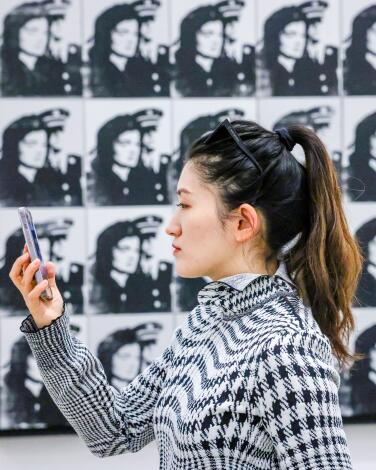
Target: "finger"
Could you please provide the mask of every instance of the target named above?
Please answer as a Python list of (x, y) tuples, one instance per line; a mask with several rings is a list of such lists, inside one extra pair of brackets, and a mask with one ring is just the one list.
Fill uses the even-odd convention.
[(11, 269), (9, 273), (9, 276), (11, 279), (16, 285), (18, 287), (17, 285), (20, 281), (22, 279), (21, 270), (22, 266), (26, 261), (29, 255), (25, 253), (24, 254), (17, 258), (13, 264)]
[(56, 282), (56, 274), (54, 262), (48, 261), (45, 266), (46, 266), (47, 275), (48, 283), (51, 288), (53, 287), (57, 287)]
[(37, 284), (27, 295), (27, 299), (29, 304), (34, 304), (39, 302), (39, 299), (42, 293), (48, 286), (48, 282), (47, 280), (43, 280), (43, 281)]
[(23, 277), (22, 284), (25, 290), (24, 294), (28, 294), (34, 287), (34, 276), (36, 272), (40, 266), (40, 261), (41, 260), (37, 259), (30, 263), (29, 265), (26, 269)]

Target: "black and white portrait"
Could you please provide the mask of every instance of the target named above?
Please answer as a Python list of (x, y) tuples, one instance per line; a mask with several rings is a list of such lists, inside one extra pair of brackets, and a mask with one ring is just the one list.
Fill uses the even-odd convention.
[(90, 318), (90, 323), (95, 332), (91, 338), (90, 347), (101, 362), (108, 380), (111, 385), (120, 390), (125, 387), (140, 373), (149, 366), (168, 344), (173, 328), (171, 315), (162, 314), (156, 319), (146, 315), (107, 315), (103, 318), (99, 315)]
[[(290, 126), (296, 124), (305, 126), (313, 130), (319, 137), (325, 145), (336, 169), (339, 181), (342, 182), (342, 149), (340, 135), (341, 137), (341, 122), (340, 103), (338, 98), (334, 97), (326, 98), (305, 98), (303, 102), (301, 98), (272, 98), (260, 100), (260, 122), (267, 128), (274, 130), (278, 128)], [(304, 152), (301, 146), (297, 145), (292, 152), (295, 157), (302, 163), (305, 161)]]
[[(1, 321), (1, 359), (0, 408), (0, 430), (42, 429), (60, 427), (71, 427), (68, 422), (52, 400), (44, 384), (35, 359), (25, 338), (19, 331), (19, 320), (4, 317)], [(70, 331), (73, 336), (86, 342), (86, 322), (76, 318), (70, 322)]]
[(41, 0), (26, 2), (18, 0), (4, 0), (1, 5), (2, 40), (1, 53), (1, 88), (3, 96), (77, 96), (82, 95), (80, 28), (80, 0)]
[(345, 137), (345, 145), (346, 157), (345, 161), (346, 179), (346, 195), (349, 200), (356, 202), (376, 201), (376, 103), (371, 100), (366, 101), (362, 98), (347, 98), (344, 103)]
[[(163, 228), (165, 224), (163, 215), (150, 214), (138, 216), (133, 207), (124, 212), (124, 210), (112, 211), (109, 215), (102, 209), (94, 209), (90, 211), (89, 226), (90, 237), (89, 242), (90, 249), (89, 258), (89, 296), (90, 310), (94, 313), (171, 312), (172, 261), (165, 259), (166, 250), (162, 246), (166, 241), (163, 235)], [(124, 218), (125, 212), (129, 217)], [(99, 228), (99, 217), (101, 226)], [(117, 213), (118, 218), (114, 219)]]
[(373, 321), (373, 324), (369, 326), (358, 334), (355, 340), (355, 352), (364, 354), (366, 357), (350, 369), (350, 376), (349, 381), (351, 392), (351, 404), (354, 415), (359, 416), (376, 417), (376, 403), (374, 399), (376, 395), (376, 325)]
[[(0, 206), (82, 206), (82, 123), (79, 103), (40, 109), (31, 111), (32, 105), (7, 100), (4, 104), (10, 106), (10, 112), (0, 117), (1, 124), (0, 185)], [(16, 115), (17, 110), (26, 110), (30, 108), (30, 112), (26, 114)], [(14, 114), (13, 120), (9, 120), (11, 114)]]
[[(42, 256), (44, 261), (51, 261), (55, 264), (56, 274), (56, 280), (60, 291), (71, 313), (83, 313), (83, 296), (85, 248), (84, 236), (83, 213), (81, 209), (72, 209), (68, 211), (61, 209), (52, 212), (48, 209), (33, 209), (33, 216)], [(25, 242), (18, 218), (16, 210), (1, 209), (1, 215), (4, 220), (1, 237), (0, 278), (0, 312), (7, 315), (25, 315), (27, 311), (24, 299), (9, 277), (9, 273), (16, 258), (21, 255)]]
[[(113, 107), (106, 107), (106, 114), (112, 111), (111, 117), (105, 121), (98, 122), (104, 115), (91, 113), (95, 110), (102, 109), (103, 103), (93, 103), (87, 114), (89, 122), (90, 141), (88, 160), (90, 160), (87, 177), (87, 200), (90, 205), (169, 205), (168, 174), (170, 166), (170, 139), (168, 138), (169, 112), (168, 106), (164, 103), (162, 107), (137, 108), (133, 113), (130, 105), (125, 106), (128, 112), (124, 114), (124, 106), (117, 101)], [(115, 109), (123, 110), (122, 114), (113, 114)]]
[(355, 2), (343, 2), (344, 28), (344, 49), (345, 49), (343, 70), (344, 76), (344, 90), (347, 95), (375, 95), (376, 91), (376, 2), (368, 0), (358, 0)]
[(376, 307), (376, 216), (364, 222), (356, 231), (355, 234), (357, 240), (360, 245), (365, 260), (363, 266), (361, 276), (356, 293), (356, 297), (354, 305), (358, 307)]
[(338, 60), (339, 26), (337, 19), (339, 14), (339, 0), (312, 0), (305, 2), (273, 0), (259, 4), (259, 24), (263, 26), (261, 31), (262, 41), (258, 49), (259, 64), (258, 87), (261, 95), (286, 96), (319, 95), (338, 95)]
[(254, 42), (255, 27), (255, 0), (233, 0), (215, 1), (195, 0), (188, 2), (172, 2), (173, 33), (174, 41), (171, 50), (171, 61), (173, 65), (173, 92), (174, 96), (191, 97), (252, 96), (255, 92), (255, 51)]
[(165, 26), (168, 20), (167, 0), (141, 0), (117, 2), (85, 0), (84, 4), (87, 14), (85, 18), (85, 35), (87, 43), (87, 61), (89, 66), (90, 86), (90, 92), (91, 96), (114, 97), (154, 97), (170, 96), (170, 73), (168, 39), (168, 30)]

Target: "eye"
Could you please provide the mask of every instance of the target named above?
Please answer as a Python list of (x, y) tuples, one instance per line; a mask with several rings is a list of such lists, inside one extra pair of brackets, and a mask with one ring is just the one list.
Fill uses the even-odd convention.
[(181, 203), (179, 203), (175, 205), (178, 207), (181, 206), (182, 208), (186, 208), (188, 206)]

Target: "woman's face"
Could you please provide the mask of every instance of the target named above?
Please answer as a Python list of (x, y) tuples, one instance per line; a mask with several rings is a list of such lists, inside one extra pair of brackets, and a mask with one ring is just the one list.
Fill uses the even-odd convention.
[(303, 56), (306, 42), (306, 27), (304, 21), (296, 21), (288, 24), (280, 34), (280, 53), (281, 53), (290, 58), (299, 59)]
[(120, 21), (111, 32), (111, 50), (117, 54), (129, 58), (135, 55), (138, 43), (138, 22), (134, 19)]
[(135, 168), (138, 165), (140, 156), (140, 134), (136, 129), (131, 131), (126, 131), (118, 135), (116, 139), (113, 144), (113, 152), (114, 150), (113, 160), (124, 166), (127, 166), (131, 168)]
[(138, 374), (141, 358), (141, 349), (138, 343), (134, 343), (132, 344), (128, 344), (121, 347), (117, 351), (113, 356), (112, 361), (112, 373), (130, 382)]
[(20, 163), (24, 163), (26, 165), (31, 166), (37, 169), (41, 168), (44, 166), (47, 156), (47, 135), (45, 131), (41, 130), (35, 130), (37, 131), (32, 131), (25, 135), (19, 143), (19, 159)]
[(196, 48), (198, 53), (206, 57), (209, 57), (215, 59), (219, 57), (222, 51), (224, 39), (223, 28), (222, 22), (218, 20), (214, 21), (210, 21), (204, 24), (198, 31), (196, 35)]
[(368, 247), (368, 260), (375, 265), (376, 265), (376, 236), (369, 242)]
[(370, 153), (372, 156), (376, 158), (376, 132), (372, 134), (371, 133), (370, 140)]
[(135, 272), (137, 268), (139, 262), (140, 254), (140, 239), (136, 236), (131, 236), (122, 238), (113, 249), (113, 267), (123, 272), (130, 273), (130, 274)]
[(35, 359), (33, 355), (29, 354), (27, 357), (27, 376), (42, 383), (42, 381), (40, 373)]
[(35, 18), (28, 21), (20, 28), (19, 33), (19, 46), (20, 50), (30, 55), (38, 57), (42, 56), (46, 51), (48, 40), (48, 24), (46, 18), (40, 17), (42, 18)]
[(376, 21), (367, 31), (366, 35), (366, 39), (367, 43), (366, 46), (367, 50), (374, 54), (376, 54)]
[(177, 275), (187, 278), (193, 278), (203, 276), (208, 276), (213, 279), (223, 277), (217, 274), (222, 272), (225, 265), (231, 270), (232, 256), (234, 249), (230, 236), (222, 228), (216, 212), (216, 196), (211, 187), (202, 184), (195, 171), (192, 162), (187, 162), (184, 167), (180, 176), (177, 187), (178, 191), (183, 188), (189, 190), (192, 194), (180, 193), (179, 202), (185, 205), (177, 208), (165, 230), (167, 234), (173, 237), (172, 243), (181, 249), (175, 254)]

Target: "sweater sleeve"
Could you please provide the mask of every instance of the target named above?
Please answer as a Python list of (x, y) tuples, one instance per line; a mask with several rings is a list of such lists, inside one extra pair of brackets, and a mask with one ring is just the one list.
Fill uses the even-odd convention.
[(44, 383), (52, 399), (90, 451), (97, 457), (106, 457), (139, 450), (154, 439), (153, 422), (153, 412), (165, 380), (172, 352), (172, 344), (127, 386), (119, 390), (109, 384), (102, 364), (79, 339), (71, 335), (69, 328), (69, 315), (67, 311), (55, 320), (51, 324), (39, 329), (34, 325), (31, 315), (24, 319), (19, 330), (23, 332), (35, 358)]
[(308, 470), (353, 470), (339, 405), (338, 392), (340, 377), (333, 364), (330, 342), (325, 336), (307, 332), (289, 333), (289, 334), (267, 342), (258, 358), (258, 370), (255, 381), (255, 402), (264, 427), (272, 442), (276, 459), (281, 470), (303, 469)]

